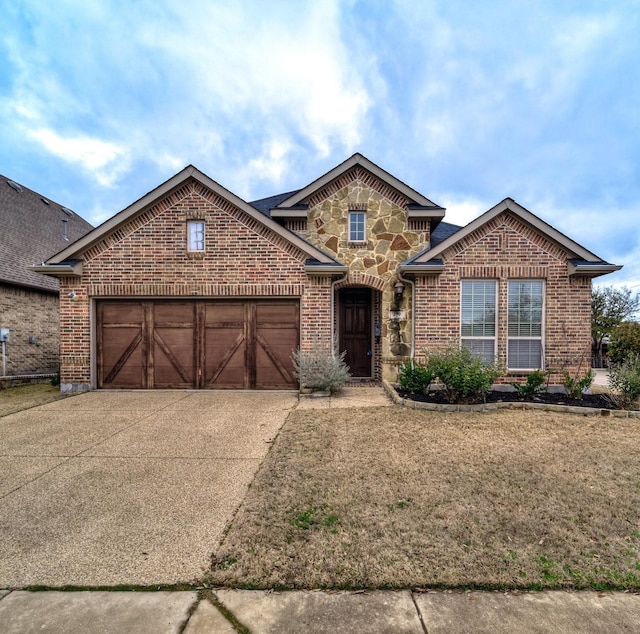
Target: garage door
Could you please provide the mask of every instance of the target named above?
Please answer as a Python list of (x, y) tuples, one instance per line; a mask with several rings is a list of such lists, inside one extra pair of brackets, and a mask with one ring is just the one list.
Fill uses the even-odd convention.
[(230, 389), (290, 389), (296, 387), (291, 358), (292, 351), (299, 346), (299, 303), (294, 300), (183, 300), (167, 301), (147, 300), (143, 301), (100, 301), (97, 305), (97, 383), (99, 388), (143, 389), (147, 388)]

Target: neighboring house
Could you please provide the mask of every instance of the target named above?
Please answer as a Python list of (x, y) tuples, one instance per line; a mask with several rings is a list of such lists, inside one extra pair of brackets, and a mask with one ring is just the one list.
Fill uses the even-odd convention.
[(508, 198), (463, 228), (443, 222), (445, 210), (358, 153), (302, 189), (248, 204), (191, 165), (34, 270), (61, 278), (62, 389), (118, 388), (295, 388), (291, 359), (292, 349), (344, 352), (354, 377), (395, 379), (400, 360), (460, 343), (510, 368), (506, 381), (520, 380), (530, 371), (541, 367), (553, 370), (552, 381), (559, 382), (561, 369), (576, 372), (589, 366), (591, 278), (618, 270)]
[(30, 269), (87, 233), (93, 227), (69, 209), (5, 177), (0, 175), (0, 328), (8, 330), (8, 339), (5, 343), (0, 375), (13, 377), (57, 372), (59, 365), (59, 353), (58, 280), (35, 273)]

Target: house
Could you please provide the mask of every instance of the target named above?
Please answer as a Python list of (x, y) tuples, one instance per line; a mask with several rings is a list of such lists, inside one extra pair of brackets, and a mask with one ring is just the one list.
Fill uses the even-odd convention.
[(32, 271), (30, 267), (41, 262), (87, 233), (93, 227), (69, 209), (0, 174), (0, 221), (2, 228), (0, 235), (0, 327), (5, 333), (0, 376), (20, 377), (58, 372), (59, 363), (59, 330), (58, 303), (59, 283), (57, 279), (40, 275)]
[(299, 346), (302, 351), (344, 351), (354, 378), (395, 379), (400, 360), (459, 343), (510, 368), (506, 382), (521, 379), (530, 371), (542, 367), (552, 370), (552, 381), (559, 382), (563, 368), (573, 373), (588, 366), (590, 346), (590, 294), (592, 277), (618, 270), (508, 198), (463, 228), (444, 222), (446, 210), (358, 153), (301, 189), (248, 204), (191, 165), (33, 270), (60, 278), (62, 387), (65, 391), (98, 388), (295, 388), (290, 352)]

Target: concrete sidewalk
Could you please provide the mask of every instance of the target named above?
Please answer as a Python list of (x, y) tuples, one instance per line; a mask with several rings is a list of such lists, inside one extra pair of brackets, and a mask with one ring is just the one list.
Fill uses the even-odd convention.
[(640, 596), (624, 593), (569, 592), (535, 592), (527, 593), (423, 591), (309, 592), (277, 592), (222, 590), (210, 591), (186, 592), (8, 592), (0, 591), (0, 629), (5, 634), (54, 633), (81, 632), (85, 634), (135, 632), (139, 634), (183, 633), (188, 634), (249, 632), (253, 634), (320, 633), (349, 633), (476, 634), (609, 633), (638, 632), (640, 625)]

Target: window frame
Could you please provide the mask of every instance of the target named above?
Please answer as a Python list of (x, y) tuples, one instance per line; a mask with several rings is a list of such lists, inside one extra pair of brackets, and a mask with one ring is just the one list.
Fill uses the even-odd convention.
[[(527, 372), (545, 369), (545, 323), (546, 301), (546, 287), (545, 280), (540, 278), (525, 278), (519, 279), (516, 278), (507, 280), (506, 332), (506, 362), (508, 371), (513, 372)], [(540, 335), (510, 335), (509, 331), (511, 307), (511, 284), (539, 283), (541, 288), (540, 323)], [(537, 367), (513, 367), (509, 365), (510, 355), (510, 345), (511, 341), (540, 341), (540, 365)], [(530, 322), (528, 326), (533, 327), (535, 322)]]
[[(491, 360), (489, 361), (482, 355), (483, 360), (491, 363), (495, 363), (498, 357), (498, 330), (499, 316), (498, 312), (499, 286), (497, 279), (488, 278), (488, 279), (460, 279), (459, 318), (460, 345), (465, 347), (465, 341), (493, 341), (493, 355)], [(494, 319), (494, 334), (491, 336), (484, 335), (480, 336), (467, 336), (463, 335), (464, 287), (465, 284), (475, 284), (473, 283), (493, 284), (494, 292), (494, 305), (493, 309)], [(469, 348), (473, 354), (473, 349)]]
[[(366, 243), (367, 239), (366, 230), (366, 225), (367, 219), (366, 212), (361, 210), (350, 210), (348, 213), (348, 243)], [(353, 233), (354, 229), (360, 232), (360, 227), (354, 227), (356, 219), (361, 220), (362, 228), (361, 226), (362, 238), (353, 238)], [(357, 223), (359, 226), (360, 222)]]
[[(186, 233), (187, 251), (190, 253), (204, 253), (206, 249), (206, 242), (205, 221), (202, 219), (188, 219), (186, 225)], [(192, 243), (192, 227), (197, 225), (201, 225), (202, 238), (201, 240), (202, 245), (201, 248), (194, 248), (194, 242), (196, 245), (201, 241), (196, 238)]]

